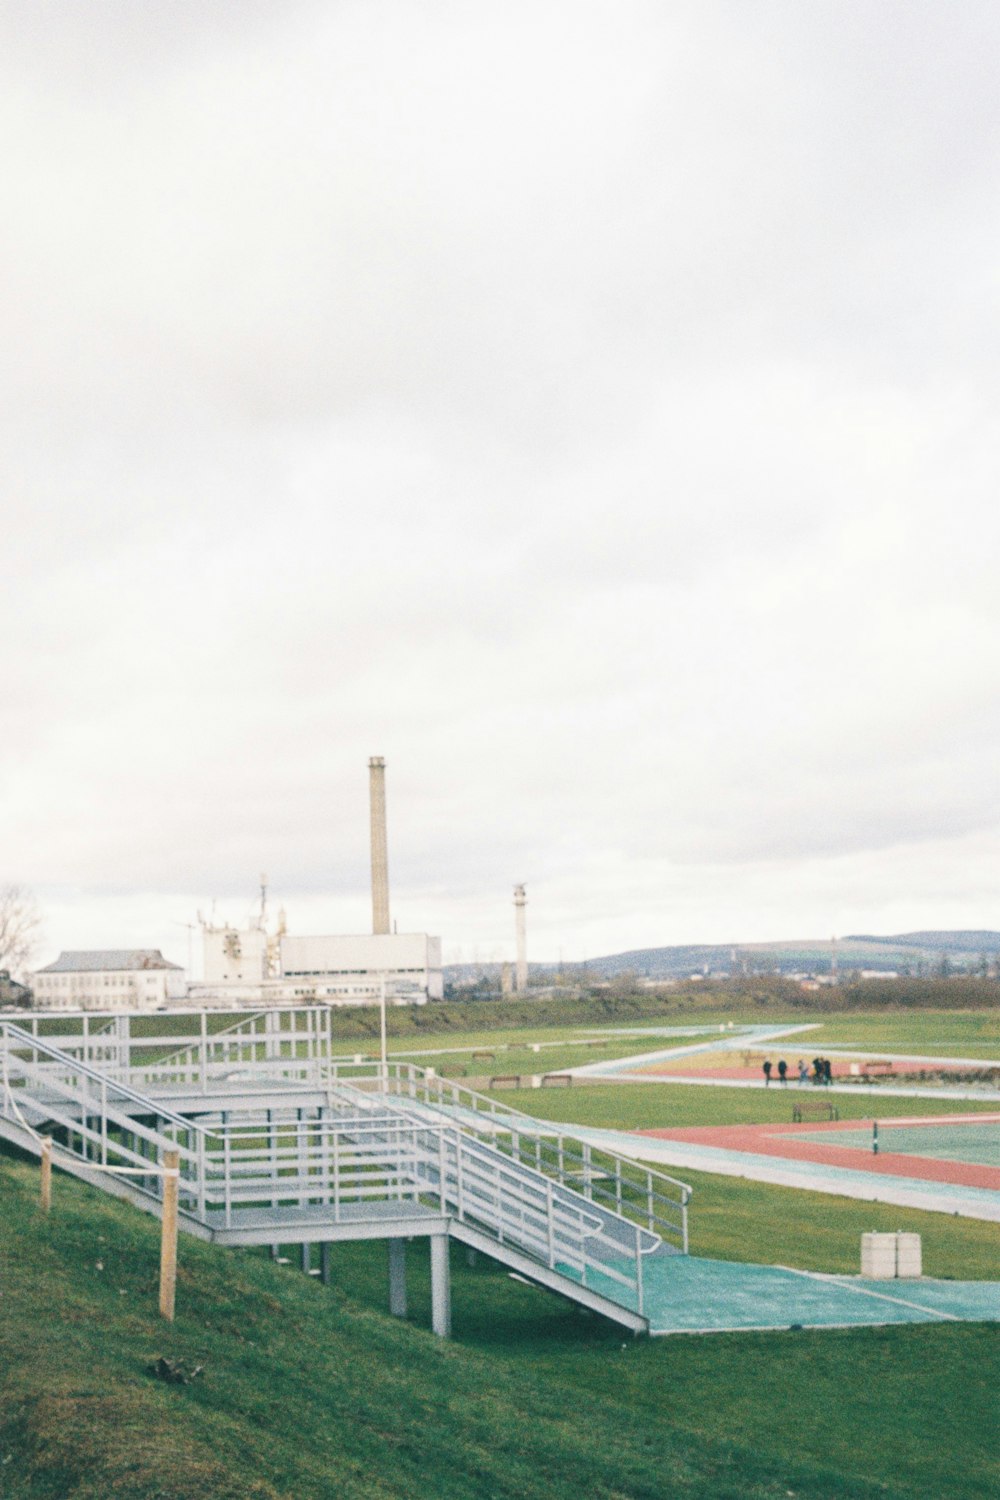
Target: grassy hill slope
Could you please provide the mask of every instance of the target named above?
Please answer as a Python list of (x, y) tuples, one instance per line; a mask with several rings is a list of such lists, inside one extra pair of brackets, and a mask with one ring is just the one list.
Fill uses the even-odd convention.
[[(991, 1435), (996, 1429), (996, 1328), (951, 1326), (635, 1341), (504, 1275), (482, 1259), (474, 1269), (454, 1257), (455, 1341), (436, 1341), (425, 1331), (428, 1308), (426, 1257), (417, 1243), (411, 1249), (411, 1325), (384, 1316), (385, 1247), (356, 1245), (335, 1251), (336, 1286), (329, 1289), (256, 1253), (219, 1250), (182, 1238), (177, 1324), (156, 1319), (157, 1222), (58, 1175), (53, 1214), (43, 1221), (34, 1203), (38, 1168), (0, 1155), (0, 1495), (5, 1500), (340, 1500), (413, 1500), (578, 1500), (658, 1500), (667, 1495), (762, 1500), (786, 1496), (971, 1500), (995, 1493)], [(189, 1385), (166, 1385), (148, 1372), (160, 1354), (206, 1371)]]

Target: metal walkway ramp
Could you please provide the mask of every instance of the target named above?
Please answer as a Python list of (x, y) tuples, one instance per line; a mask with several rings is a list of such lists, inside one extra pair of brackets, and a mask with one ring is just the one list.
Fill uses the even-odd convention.
[(346, 1239), (381, 1238), (390, 1241), (390, 1308), (405, 1311), (404, 1242), (417, 1235), (430, 1237), (435, 1332), (450, 1331), (447, 1242), (453, 1238), (636, 1332), (649, 1330), (643, 1271), (651, 1254), (687, 1250), (686, 1186), (616, 1154), (602, 1151), (410, 1065), (387, 1068), (333, 1060), (318, 1015), (290, 1012), (254, 1016), (214, 1034), (197, 1015), (198, 1035), (157, 1042), (129, 1027), (130, 1017), (88, 1018), (89, 1025), (45, 1037), (38, 1026), (1, 1022), (0, 1134), (32, 1151), (46, 1134), (57, 1143), (57, 1165), (154, 1213), (160, 1211), (163, 1153), (176, 1149), (180, 1158), (180, 1226), (190, 1233), (228, 1245), (302, 1245), (320, 1245), (323, 1274), (327, 1274), (330, 1244)]

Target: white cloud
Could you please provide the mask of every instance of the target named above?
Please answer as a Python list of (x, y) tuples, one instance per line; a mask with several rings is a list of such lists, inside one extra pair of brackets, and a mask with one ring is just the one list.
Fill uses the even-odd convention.
[(300, 929), (367, 922), (366, 756), (387, 755), (396, 913), (469, 952), (509, 943), (511, 884), (528, 881), (534, 941), (586, 953), (655, 942), (762, 937), (849, 926), (992, 925), (997, 678), (996, 323), (995, 11), (976, 2), (947, 17), (929, 3), (870, 6), (519, 4), (76, 5), (0, 6), (0, 138), (7, 143), (0, 234), (6, 329), (0, 348), (0, 476), (6, 497), (1, 811), (8, 876), (39, 890), (54, 946), (141, 939), (218, 898), (249, 903), (261, 868)]

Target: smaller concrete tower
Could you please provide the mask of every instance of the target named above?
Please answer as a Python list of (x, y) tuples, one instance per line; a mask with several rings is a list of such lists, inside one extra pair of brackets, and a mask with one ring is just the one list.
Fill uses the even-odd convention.
[(514, 888), (516, 947), (515, 994), (525, 994), (528, 989), (528, 968), (526, 946), (526, 897), (524, 884), (517, 884)]
[(370, 786), (371, 862), (373, 934), (390, 934), (385, 777), (385, 759), (379, 755), (369, 758)]

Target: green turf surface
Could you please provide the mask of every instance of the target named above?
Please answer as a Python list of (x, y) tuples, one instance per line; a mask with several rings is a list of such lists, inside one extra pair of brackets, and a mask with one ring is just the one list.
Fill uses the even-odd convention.
[[(946, 1126), (908, 1126), (894, 1125), (879, 1118), (877, 1138), (873, 1128), (838, 1131), (827, 1140), (827, 1144), (871, 1151), (876, 1140), (880, 1152), (900, 1153), (941, 1160), (1000, 1168), (1000, 1122)], [(795, 1134), (797, 1139), (816, 1139), (807, 1135)]]
[(927, 1276), (960, 1280), (1000, 1280), (1000, 1248), (996, 1223), (810, 1192), (713, 1174), (667, 1169), (695, 1188), (690, 1210), (690, 1248), (692, 1255), (787, 1266), (826, 1273), (857, 1274), (860, 1269), (860, 1236), (866, 1232), (913, 1232), (922, 1235), (923, 1269)]
[[(332, 1290), (255, 1253), (223, 1251), (182, 1238), (177, 1324), (168, 1327), (154, 1317), (158, 1225), (134, 1211), (57, 1174), (54, 1214), (42, 1223), (32, 1200), (38, 1169), (0, 1158), (0, 1495), (9, 1500), (340, 1500), (580, 1500), (660, 1500), (677, 1495), (705, 1500), (987, 1500), (995, 1494), (999, 1339), (990, 1325), (954, 1325), (636, 1341), (507, 1276), (481, 1256), (473, 1269), (453, 1256), (455, 1342), (441, 1344), (424, 1331), (429, 1314), (428, 1259), (421, 1245), (410, 1251), (411, 1325), (385, 1317), (386, 1263), (384, 1245), (337, 1246)], [(147, 1372), (158, 1354), (205, 1370), (191, 1385), (165, 1385)]]

